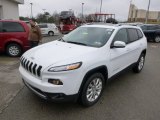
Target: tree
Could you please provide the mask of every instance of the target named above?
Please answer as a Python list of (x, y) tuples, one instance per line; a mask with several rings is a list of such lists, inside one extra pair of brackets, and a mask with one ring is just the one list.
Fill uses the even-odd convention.
[(19, 19), (23, 21), (29, 21), (29, 18), (27, 17), (20, 16)]
[(112, 18), (108, 18), (106, 21), (106, 23), (110, 23), (117, 24), (118, 22), (116, 19)]
[(37, 22), (40, 23), (54, 23), (59, 24), (59, 14), (56, 12), (55, 11), (52, 15), (48, 12), (44, 12), (46, 13), (41, 14), (43, 13), (38, 14), (36, 18)]

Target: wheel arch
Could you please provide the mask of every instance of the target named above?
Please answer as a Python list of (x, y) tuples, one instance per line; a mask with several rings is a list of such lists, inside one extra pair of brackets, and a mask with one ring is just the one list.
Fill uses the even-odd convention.
[(144, 54), (146, 57), (146, 51), (148, 50), (145, 49), (143, 50), (142, 50), (141, 54)]
[(50, 30), (49, 29), (48, 34), (51, 32), (54, 34), (54, 31)]
[(20, 46), (23, 51), (22, 46), (22, 44), (20, 42), (14, 41), (9, 41), (5, 43), (5, 50), (6, 50), (8, 45), (11, 44), (16, 44)]
[(104, 65), (101, 66), (97, 67), (88, 71), (83, 78), (79, 91), (79, 96), (80, 96), (84, 85), (86, 82), (87, 78), (91, 76), (92, 74), (100, 72), (98, 73), (102, 73), (105, 79), (105, 83), (107, 83), (108, 77), (108, 70), (106, 66)]

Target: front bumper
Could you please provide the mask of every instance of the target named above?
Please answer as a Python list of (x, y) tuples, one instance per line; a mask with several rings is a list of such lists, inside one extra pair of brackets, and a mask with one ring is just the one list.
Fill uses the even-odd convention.
[(72, 95), (66, 95), (62, 93), (50, 93), (44, 92), (40, 90), (39, 89), (32, 86), (22, 79), (27, 88), (29, 88), (33, 93), (37, 95), (43, 99), (51, 101), (60, 102), (66, 102), (71, 101), (76, 102), (78, 98), (78, 94)]
[[(58, 101), (75, 101), (78, 95), (80, 86), (82, 81), (82, 77), (81, 72), (77, 70), (68, 72), (56, 73), (43, 73), (42, 77), (40, 78), (31, 74), (31, 73), (27, 71), (20, 65), (19, 70), (23, 80), (24, 84), (31, 90), (36, 94), (42, 98), (44, 99)], [(49, 77), (50, 78), (60, 79), (63, 83), (63, 85), (54, 85), (48, 82)], [(79, 72), (79, 76), (78, 74)]]

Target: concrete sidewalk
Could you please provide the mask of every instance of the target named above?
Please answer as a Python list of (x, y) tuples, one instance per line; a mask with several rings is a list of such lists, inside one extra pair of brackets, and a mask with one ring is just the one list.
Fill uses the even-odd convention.
[(9, 104), (17, 94), (23, 87), (23, 84), (20, 78), (21, 78), (20, 76), (17, 68), (19, 67), (19, 58), (9, 58), (4, 56), (0, 56), (0, 113), (2, 113), (2, 112)]

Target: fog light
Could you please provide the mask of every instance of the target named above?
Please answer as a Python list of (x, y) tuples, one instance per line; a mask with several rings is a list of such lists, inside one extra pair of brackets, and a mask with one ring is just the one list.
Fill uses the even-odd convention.
[(55, 85), (63, 85), (63, 84), (60, 80), (56, 79), (49, 79), (48, 82)]

